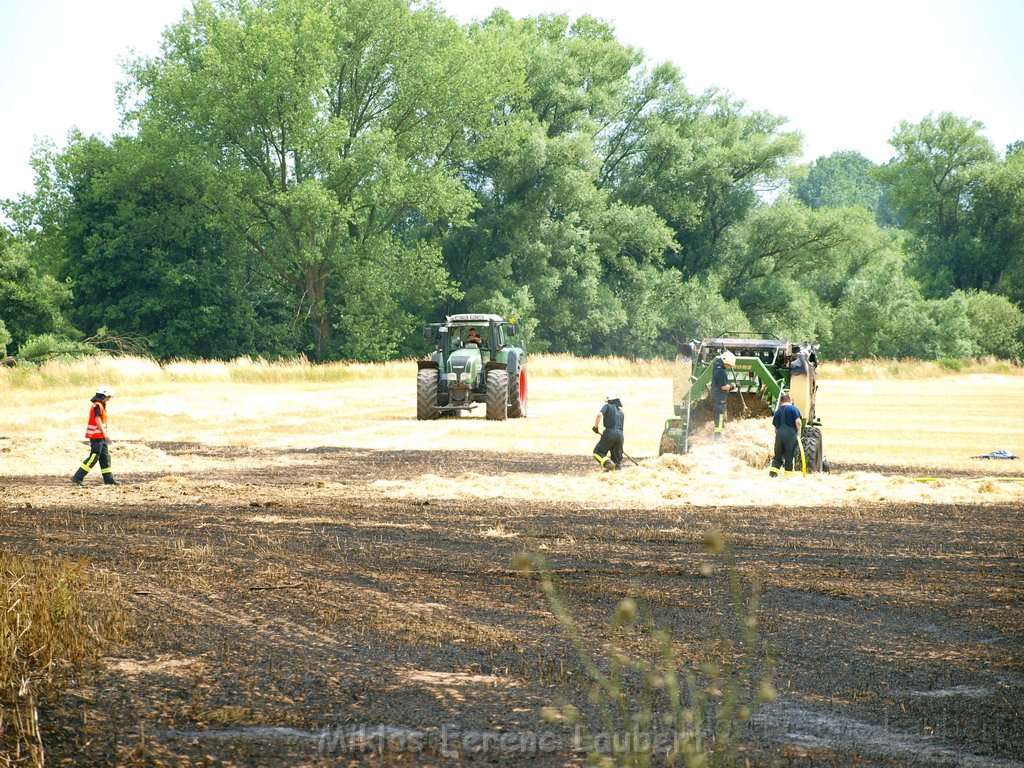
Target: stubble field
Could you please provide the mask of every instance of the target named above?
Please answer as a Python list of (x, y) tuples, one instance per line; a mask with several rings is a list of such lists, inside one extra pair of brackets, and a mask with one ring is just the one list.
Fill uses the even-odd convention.
[[(131, 360), (0, 381), (6, 401), (0, 424), (0, 544), (8, 553), (87, 559), (89, 569), (118, 577), (130, 601), (131, 631), (100, 663), (39, 711), (50, 764), (310, 765), (383, 764), (583, 764), (586, 755), (571, 748), (568, 725), (544, 723), (541, 708), (571, 701), (587, 712), (588, 679), (537, 585), (510, 566), (521, 551), (542, 554), (592, 650), (610, 640), (609, 617), (627, 595), (671, 633), (682, 661), (700, 663), (722, 615), (723, 574), (701, 544), (708, 530), (724, 531), (740, 574), (763, 584), (758, 618), (779, 696), (759, 709), (744, 731), (740, 765), (1024, 765), (1019, 718), (1024, 702), (1024, 577), (1021, 561), (1024, 484), (1020, 462), (971, 459), (998, 448), (1024, 451), (1024, 379), (1018, 369), (970, 374), (859, 378), (843, 368), (823, 369), (818, 406), (833, 474), (770, 481), (763, 466), (771, 429), (762, 421), (730, 424), (724, 446), (700, 440), (687, 457), (656, 457), (662, 423), (671, 414), (668, 366), (540, 358), (532, 366), (529, 419), (487, 423), (481, 416), (415, 422), (413, 364), (296, 371), (212, 365), (156, 366)], [(93, 385), (108, 382), (118, 389), (110, 408), (116, 487), (103, 487), (95, 471), (81, 490), (66, 480), (87, 452), (80, 438)], [(598, 473), (591, 457), (593, 416), (609, 391), (625, 402), (628, 464), (622, 473)], [(337, 739), (342, 727), (365, 741)]]

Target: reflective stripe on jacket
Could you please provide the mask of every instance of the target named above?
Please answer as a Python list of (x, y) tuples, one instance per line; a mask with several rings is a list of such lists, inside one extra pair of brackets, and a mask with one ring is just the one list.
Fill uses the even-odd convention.
[[(86, 438), (91, 440), (98, 439), (105, 439), (105, 434), (104, 429), (106, 422), (106, 411), (105, 406), (101, 401), (90, 402), (89, 418), (85, 435)], [(97, 415), (97, 408), (99, 413)]]

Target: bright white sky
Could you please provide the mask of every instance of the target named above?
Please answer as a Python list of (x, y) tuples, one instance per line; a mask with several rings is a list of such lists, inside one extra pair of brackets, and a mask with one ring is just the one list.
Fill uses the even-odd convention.
[[(519, 17), (547, 12), (588, 13), (613, 23), (620, 41), (643, 49), (651, 62), (674, 61), (684, 73), (691, 91), (718, 85), (757, 109), (766, 109), (789, 118), (788, 127), (804, 133), (805, 160), (852, 148), (881, 163), (891, 157), (887, 141), (900, 120), (918, 121), (930, 112), (949, 111), (984, 122), (988, 137), (1001, 153), (1009, 142), (1024, 138), (1024, 0), (602, 0), (438, 0), (439, 6), (462, 22), (486, 16), (497, 5)], [(191, 0), (0, 0), (0, 199), (31, 191), (34, 180), (28, 163), (34, 140), (48, 137), (62, 144), (71, 127), (108, 137), (119, 128), (114, 86), (121, 77), (120, 62), (131, 52), (156, 54), (163, 28), (178, 19)]]

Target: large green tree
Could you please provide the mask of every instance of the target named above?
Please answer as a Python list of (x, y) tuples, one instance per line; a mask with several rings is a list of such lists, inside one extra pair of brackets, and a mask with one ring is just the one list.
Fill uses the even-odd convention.
[(897, 152), (895, 158), (875, 171), (875, 175), (888, 186), (893, 206), (900, 212), (906, 227), (918, 237), (917, 256), (913, 271), (929, 295), (942, 296), (957, 288), (973, 288), (968, 264), (973, 260), (970, 231), (965, 226), (970, 197), (978, 182), (978, 170), (997, 160), (994, 148), (981, 133), (983, 127), (980, 122), (943, 112), (937, 117), (929, 115), (917, 123), (902, 122), (889, 142)]
[(967, 290), (974, 289), (1005, 294), (1019, 305), (1024, 307), (1024, 152), (1013, 152), (1002, 161), (987, 163), (976, 170), (964, 218), (963, 232), (957, 242), (959, 249), (953, 267), (956, 271), (955, 283), (958, 288)]
[(903, 213), (908, 224), (930, 238), (949, 240), (957, 234), (963, 213), (962, 201), (974, 181), (972, 170), (996, 159), (994, 148), (981, 133), (983, 126), (980, 122), (956, 116), (950, 113), (942, 113), (938, 117), (928, 116), (917, 123), (902, 122), (890, 141), (897, 154), (889, 164), (878, 169), (877, 176), (890, 185), (893, 202)]
[(891, 209), (886, 187), (871, 174), (876, 165), (858, 151), (843, 151), (819, 158), (810, 164), (806, 176), (797, 181), (793, 188), (795, 196), (812, 208), (860, 206), (873, 213), (881, 226), (895, 226), (899, 221)]
[(866, 212), (858, 208), (812, 210), (792, 198), (782, 197), (773, 204), (758, 206), (741, 222), (734, 226), (722, 246), (724, 257), (715, 272), (721, 277), (723, 298), (736, 301), (758, 331), (804, 338), (827, 338), (831, 329), (829, 301), (834, 294), (830, 289), (837, 275), (849, 271), (852, 263), (866, 260), (865, 253), (876, 239), (877, 227)]
[(71, 291), (67, 284), (57, 280), (34, 264), (27, 244), (17, 239), (5, 228), (0, 228), (0, 355), (9, 343), (18, 348), (34, 336), (47, 334), (66, 335), (74, 332), (63, 313), (70, 303)]
[(573, 22), (561, 14), (516, 20), (504, 12), (497, 12), (473, 30), (477, 39), (498, 39), (508, 54), (515, 87), (502, 100), (500, 118), (473, 141), (473, 155), (463, 171), (469, 187), (475, 191), (478, 207), (469, 226), (455, 233), (446, 244), (446, 264), (465, 291), (464, 308), (503, 307), (508, 311), (528, 313), (536, 319), (531, 348), (582, 353), (607, 352), (629, 328), (650, 339), (649, 313), (642, 311), (649, 282), (643, 276), (672, 244), (669, 231), (649, 207), (619, 203), (599, 183), (598, 135), (622, 107), (631, 72), (641, 59), (638, 52), (616, 41), (610, 26), (585, 16)]
[(758, 204), (762, 194), (778, 189), (786, 177), (786, 164), (800, 153), (800, 137), (797, 133), (781, 131), (785, 119), (764, 111), (748, 111), (744, 103), (714, 89), (695, 96), (684, 87), (681, 73), (674, 66), (662, 65), (637, 77), (617, 120), (604, 131), (604, 166), (601, 178), (615, 189), (616, 198), (633, 205), (650, 205), (673, 231), (677, 250), (667, 253), (669, 265), (678, 267), (686, 278), (704, 276), (723, 258), (722, 241), (731, 226), (743, 220)]
[(73, 282), (76, 300), (71, 319), (88, 334), (101, 327), (114, 334), (146, 341), (153, 355), (163, 359), (174, 357), (230, 358), (242, 355), (277, 355), (294, 348), (294, 337), (259, 274), (247, 268), (243, 246), (233, 229), (211, 214), (210, 181), (204, 166), (192, 164), (183, 148), (174, 154), (152, 139), (147, 143), (131, 138), (117, 138), (109, 145), (95, 138), (71, 146), (72, 185), (62, 227), (65, 233), (67, 259), (61, 272)]
[(197, 0), (181, 21), (166, 32), (162, 55), (134, 67), (136, 117), (143, 126), (176, 135), (198, 151), (218, 179), (217, 214), (238, 228), (253, 256), (290, 291), (294, 312), (307, 318), (315, 356), (386, 357), (395, 352), (399, 338), (414, 325), (410, 313), (449, 291), (437, 244), (407, 236), (408, 230), (426, 221), (457, 222), (468, 214), (474, 201), (455, 171), (464, 150), (466, 134), (486, 127), (506, 71), (495, 49), (472, 44), (462, 28), (430, 6), (419, 7), (406, 0)]

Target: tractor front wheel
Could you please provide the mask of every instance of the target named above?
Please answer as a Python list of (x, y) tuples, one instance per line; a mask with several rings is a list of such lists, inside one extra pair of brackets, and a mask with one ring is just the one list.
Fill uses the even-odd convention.
[(505, 420), (507, 416), (508, 404), (508, 376), (506, 370), (498, 369), (487, 370), (486, 377), (486, 420)]
[(436, 369), (425, 368), (419, 370), (417, 376), (417, 420), (430, 420), (438, 418), (439, 413), (435, 407), (438, 403), (438, 383), (439, 375)]
[(521, 418), (527, 416), (527, 374), (524, 368), (520, 368), (517, 375), (509, 377), (508, 386), (508, 407), (507, 411), (510, 418)]

